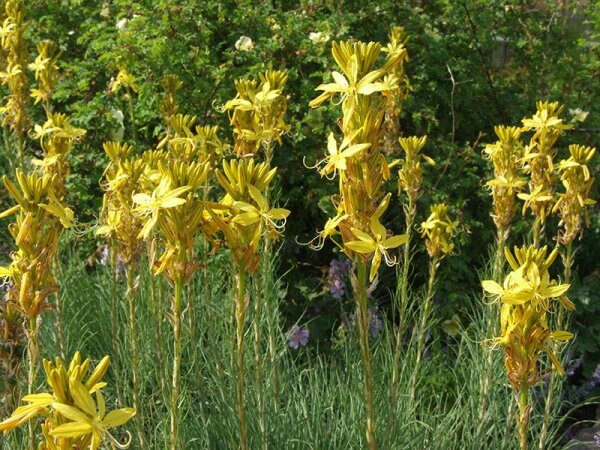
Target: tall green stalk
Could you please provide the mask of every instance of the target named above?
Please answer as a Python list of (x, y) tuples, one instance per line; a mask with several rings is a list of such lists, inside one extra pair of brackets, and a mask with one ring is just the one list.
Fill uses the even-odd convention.
[[(491, 349), (488, 349), (485, 364), (485, 376), (482, 383), (481, 402), (480, 414), (476, 441), (479, 441), (485, 428), (485, 420), (489, 405), (489, 395), (493, 374), (493, 357)], [(502, 276), (504, 256), (504, 251), (506, 243), (506, 233), (504, 229), (500, 228), (497, 235), (496, 251), (494, 257), (494, 263), (492, 275), (492, 279), (496, 280), (500, 280)], [(490, 305), (485, 311), (487, 313), (486, 328), (486, 338), (491, 339), (496, 336), (497, 328), (496, 324), (499, 317), (499, 304), (495, 302)]]
[[(28, 395), (32, 395), (34, 392), (34, 386), (36, 378), (39, 358), (39, 342), (38, 329), (36, 317), (30, 317), (28, 325)], [(35, 450), (35, 439), (32, 421), (28, 421), (29, 441), (29, 450)]]
[(396, 409), (397, 403), (400, 361), (401, 347), (402, 341), (405, 331), (408, 306), (408, 280), (410, 265), (410, 243), (414, 221), (416, 214), (416, 207), (410, 194), (408, 197), (408, 206), (405, 211), (405, 219), (407, 240), (404, 246), (401, 281), (400, 282), (400, 304), (398, 308), (399, 322), (396, 337), (394, 356), (392, 379), (391, 397), (392, 411)]
[(375, 424), (376, 420), (373, 399), (373, 379), (371, 367), (371, 357), (369, 348), (368, 335), (367, 302), (367, 293), (366, 289), (367, 273), (367, 263), (361, 259), (356, 262), (357, 268), (357, 284), (355, 297), (357, 312), (360, 346), (364, 369), (365, 395), (365, 402), (367, 419), (366, 430), (367, 443), (370, 450), (377, 450), (377, 445), (375, 435)]
[(145, 449), (145, 441), (143, 431), (143, 427), (142, 410), (139, 397), (139, 355), (137, 341), (136, 318), (136, 294), (137, 290), (135, 286), (135, 274), (131, 265), (127, 269), (127, 292), (129, 308), (129, 318), (130, 334), (132, 354), (133, 395), (134, 403), (134, 407), (137, 412), (135, 417), (140, 448)]
[(244, 401), (244, 386), (245, 382), (244, 367), (244, 330), (246, 310), (246, 299), (245, 295), (246, 277), (245, 269), (239, 268), (237, 276), (237, 285), (235, 303), (236, 335), (236, 355), (237, 377), (237, 404), (240, 432), (240, 450), (247, 450), (247, 427), (245, 418)]
[(264, 378), (263, 359), (261, 345), (261, 336), (260, 332), (261, 322), (261, 301), (257, 298), (254, 304), (254, 318), (253, 322), (254, 338), (255, 362), (256, 390), (257, 402), (258, 410), (259, 428), (261, 436), (262, 448), (267, 449), (265, 415), (263, 380)]
[(160, 375), (161, 393), (166, 393), (166, 382), (164, 370), (164, 358), (162, 348), (162, 325), (163, 315), (161, 305), (161, 292), (156, 292), (157, 288), (156, 283), (158, 283), (160, 288), (160, 281), (150, 274), (150, 287), (152, 307), (155, 318), (155, 328), (156, 348)]
[(527, 450), (528, 445), (527, 442), (528, 424), (529, 420), (528, 399), (528, 389), (525, 383), (520, 387), (519, 394), (519, 416), (517, 420), (518, 422), (518, 430), (520, 450)]
[[(552, 416), (552, 412), (554, 400), (554, 395), (557, 388), (557, 373), (553, 370), (550, 375), (545, 403), (542, 425), (539, 442), (539, 449), (542, 450), (546, 449), (549, 428)], [(571, 279), (571, 273), (573, 261), (572, 242), (569, 242), (566, 246), (566, 253), (563, 257), (565, 283), (570, 283)], [(559, 308), (557, 316), (557, 329), (562, 330), (563, 328), (565, 318), (563, 308)]]
[(178, 409), (179, 395), (180, 373), (181, 347), (181, 307), (183, 287), (183, 282), (180, 274), (174, 281), (174, 296), (172, 304), (172, 316), (174, 336), (173, 349), (174, 347), (172, 383), (171, 409), (170, 413), (171, 419), (171, 425), (170, 446), (171, 450), (178, 450)]
[[(66, 360), (65, 342), (63, 321), (62, 302), (62, 297), (59, 289), (55, 294), (56, 319), (55, 322), (59, 347), (59, 351), (62, 359)], [(60, 267), (58, 258), (56, 258), (53, 263), (53, 271), (54, 279), (60, 279)]]
[(418, 377), (424, 344), (425, 333), (434, 292), (434, 286), (439, 260), (440, 259), (435, 257), (430, 260), (429, 267), (429, 275), (427, 291), (421, 314), (421, 318), (417, 338), (416, 358), (411, 381), (410, 402), (411, 406), (415, 404)]

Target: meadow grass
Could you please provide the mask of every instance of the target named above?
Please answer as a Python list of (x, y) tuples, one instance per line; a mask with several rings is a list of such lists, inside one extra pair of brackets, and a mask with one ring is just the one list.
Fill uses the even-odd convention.
[[(356, 329), (351, 329), (331, 350), (321, 351), (317, 343), (295, 351), (288, 347), (277, 305), (286, 301), (285, 280), (276, 277), (277, 257), (274, 249), (272, 260), (264, 263), (252, 284), (245, 354), (246, 380), (246, 406), (249, 448), (288, 449), (334, 449), (365, 448), (362, 366)], [(390, 395), (395, 339), (392, 321), (384, 320), (386, 325), (377, 339), (370, 338), (374, 379), (374, 402), (377, 415), (376, 437), (381, 449), (491, 449), (506, 450), (519, 448), (514, 431), (515, 405), (511, 406), (512, 391), (507, 381), (501, 351), (493, 351), (487, 412), (481, 424), (482, 387), (490, 351), (484, 344), (489, 308), (475, 295), (469, 320), (464, 320), (459, 334), (454, 338), (440, 333), (434, 307), (426, 328), (430, 331), (417, 377), (417, 393), (414, 403), (409, 402), (417, 345), (416, 333), (402, 345), (397, 409), (392, 411)], [(224, 252), (209, 260), (205, 272), (197, 272), (189, 291), (194, 298), (195, 342), (190, 341), (188, 309), (184, 314), (180, 412), (180, 442), (183, 449), (236, 449), (240, 443), (236, 400), (235, 353), (231, 270), (228, 255)], [(63, 253), (61, 280), (67, 358), (77, 350), (96, 361), (109, 353), (112, 359), (106, 396), (109, 407), (132, 405), (131, 350), (128, 322), (125, 274), (119, 275), (116, 350), (112, 353), (111, 318), (111, 275), (108, 267), (98, 265), (89, 273), (74, 251)], [(172, 329), (165, 314), (155, 314), (151, 300), (150, 275), (146, 269), (140, 273), (137, 305), (141, 415), (147, 448), (162, 449), (169, 446), (169, 383), (165, 392), (161, 390), (161, 375), (169, 380), (172, 357)], [(43, 318), (41, 337), (43, 358), (53, 358), (59, 351), (53, 313), (46, 313)], [(548, 448), (561, 448), (560, 404), (558, 400), (550, 429)], [(22, 449), (26, 444), (26, 429), (18, 429), (2, 441), (2, 450)], [(543, 395), (540, 390), (532, 415), (530, 437), (532, 445), (538, 440)], [(255, 300), (261, 302), (259, 355), (257, 359), (252, 326)], [(162, 311), (168, 311), (168, 287), (157, 277)], [(156, 329), (157, 319), (162, 321), (162, 340), (163, 366), (159, 363)], [(416, 330), (419, 311), (409, 310), (408, 325)], [(127, 426), (134, 440), (131, 448), (137, 448), (133, 422)], [(257, 383), (256, 361), (262, 366), (261, 385)], [(409, 299), (413, 305), (422, 300), (418, 297)], [(120, 429), (119, 440), (127, 438)], [(273, 341), (269, 343), (269, 326)], [(38, 374), (38, 387), (43, 378)]]

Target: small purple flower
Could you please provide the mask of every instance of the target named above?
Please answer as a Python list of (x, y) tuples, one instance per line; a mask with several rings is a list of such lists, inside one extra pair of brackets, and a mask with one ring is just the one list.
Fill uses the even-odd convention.
[(584, 356), (583, 354), (578, 357), (574, 359), (572, 359), (572, 355), (570, 352), (567, 356), (567, 374), (569, 377), (573, 377), (579, 368), (580, 368), (584, 361)]
[(98, 261), (99, 265), (106, 266), (108, 262), (109, 256), (109, 248), (107, 244), (103, 244), (101, 247), (100, 254)]
[(594, 437), (596, 446), (599, 447), (600, 447), (600, 434), (595, 434)]
[(372, 335), (375, 339), (379, 337), (380, 332), (383, 328), (383, 324), (381, 312), (377, 306), (373, 306), (368, 308), (367, 315), (368, 324), (368, 328)]
[(300, 345), (306, 347), (309, 337), (309, 330), (305, 328), (301, 328), (297, 325), (293, 325), (291, 329), (288, 331), (287, 336), (290, 348), (297, 349)]
[(327, 281), (329, 288), (329, 292), (337, 299), (341, 299), (345, 295), (347, 286), (345, 281), (344, 281), (348, 274), (351, 267), (351, 260), (343, 260), (335, 259), (331, 261), (328, 272)]

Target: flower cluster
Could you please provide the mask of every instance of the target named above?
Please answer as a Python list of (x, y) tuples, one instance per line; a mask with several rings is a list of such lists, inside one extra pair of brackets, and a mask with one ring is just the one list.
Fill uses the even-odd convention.
[(6, 16), (1, 28), (0, 37), (3, 52), (6, 52), (6, 66), (0, 74), (2, 84), (8, 86), (9, 95), (7, 103), (0, 108), (0, 113), (3, 119), (3, 123), (9, 125), (18, 141), (21, 142), (29, 127), (30, 120), (26, 110), (29, 103), (28, 81), (26, 72), (28, 53), (28, 47), (24, 34), (26, 26), (24, 19), (24, 0), (8, 0), (4, 3)]
[(261, 147), (264, 149), (266, 161), (270, 163), (272, 159), (273, 143), (281, 143), (281, 136), (289, 130), (289, 125), (285, 123), (284, 115), (287, 109), (287, 101), (283, 91), (288, 78), (287, 73), (282, 71), (267, 71), (260, 74), (260, 81), (239, 79), (235, 81), (235, 85), (237, 93), (236, 97), (226, 102), (222, 109), (229, 112), (230, 123), (233, 128), (235, 140), (234, 150), (238, 158), (247, 157), (255, 157)]
[(553, 331), (549, 329), (547, 316), (554, 308), (553, 300), (558, 299), (565, 308), (570, 310), (575, 307), (565, 295), (570, 286), (550, 279), (549, 270), (558, 253), (556, 249), (548, 254), (547, 246), (539, 250), (533, 246), (514, 248), (514, 254), (506, 249), (506, 258), (512, 270), (506, 277), (502, 286), (491, 280), (482, 281), (483, 289), (501, 302), (501, 336), (496, 339), (497, 343), (504, 348), (506, 365), (510, 382), (515, 390), (534, 386), (538, 380), (537, 362), (541, 351), (546, 351), (559, 375), (563, 372), (561, 365), (553, 349), (554, 342), (561, 342), (571, 339), (573, 334), (560, 330)]
[(82, 362), (78, 351), (67, 368), (59, 357), (55, 362), (44, 360), (43, 366), (51, 392), (47, 392), (28, 395), (22, 398), (27, 404), (16, 409), (9, 418), (0, 423), (0, 430), (6, 435), (15, 428), (39, 416), (44, 416), (44, 422), (41, 426), (45, 444), (40, 444), (40, 449), (47, 450), (62, 448), (83, 448), (93, 450), (99, 449), (106, 441), (117, 448), (126, 448), (130, 445), (119, 443), (109, 430), (118, 427), (129, 421), (137, 412), (131, 408), (121, 408), (107, 413), (105, 401), (102, 391), (107, 383), (102, 381), (110, 364), (110, 358), (106, 355), (90, 373), (91, 363), (89, 358)]
[(494, 178), (485, 184), (491, 188), (493, 203), (493, 219), (502, 239), (506, 239), (509, 228), (517, 208), (516, 194), (520, 192), (527, 183), (525, 179), (521, 177), (519, 172), (521, 168), (524, 149), (520, 138), (522, 130), (517, 127), (496, 126), (494, 129), (498, 139), (495, 143), (486, 145), (484, 152), (492, 162), (494, 167)]
[(563, 245), (569, 245), (583, 230), (583, 221), (589, 227), (587, 207), (596, 203), (588, 197), (594, 181), (587, 165), (593, 156), (596, 149), (579, 145), (569, 145), (570, 158), (561, 161), (558, 165), (560, 176), (565, 192), (559, 194), (558, 199), (553, 208), (553, 212), (559, 213), (561, 229), (558, 236), (558, 242)]
[(555, 178), (555, 172), (552, 161), (556, 153), (556, 143), (563, 131), (571, 128), (573, 126), (564, 123), (560, 116), (565, 108), (557, 102), (537, 102), (537, 113), (531, 118), (523, 119), (523, 131), (533, 131), (534, 133), (530, 140), (529, 144), (524, 147), (523, 168), (525, 173), (530, 175), (529, 193), (519, 193), (518, 197), (524, 201), (523, 214), (527, 209), (531, 209), (537, 219), (543, 225), (552, 209)]
[(433, 259), (439, 260), (452, 252), (454, 248), (452, 238), (457, 232), (459, 223), (449, 218), (447, 205), (440, 203), (431, 206), (431, 213), (427, 220), (421, 224), (421, 232), (424, 239), (428, 254)]

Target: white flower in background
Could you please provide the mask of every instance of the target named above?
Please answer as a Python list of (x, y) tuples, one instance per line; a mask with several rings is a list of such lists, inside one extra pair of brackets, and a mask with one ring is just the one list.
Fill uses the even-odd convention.
[(251, 38), (246, 36), (242, 36), (236, 41), (235, 46), (235, 48), (240, 51), (250, 51), (254, 46), (255, 45)]
[(327, 42), (331, 39), (329, 34), (324, 34), (320, 32), (312, 32), (310, 33), (309, 34), (309, 38), (313, 43), (314, 44), (322, 44)]
[(117, 21), (115, 25), (118, 30), (122, 30), (126, 25), (128, 21), (128, 19), (127, 18), (123, 18), (118, 21)]
[(588, 111), (584, 111), (579, 108), (575, 108), (577, 109), (569, 109), (569, 114), (572, 116), (571, 123), (581, 122), (585, 121), (589, 113)]

